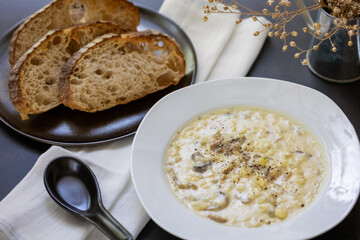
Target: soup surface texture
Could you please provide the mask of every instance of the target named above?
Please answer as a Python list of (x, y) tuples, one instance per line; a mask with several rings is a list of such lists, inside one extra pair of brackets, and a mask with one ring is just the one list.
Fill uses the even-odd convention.
[(178, 131), (169, 144), (165, 157), (165, 171), (171, 188), (178, 199), (190, 209), (197, 214), (217, 222), (239, 227), (258, 227), (280, 222), (293, 216), (311, 204), (317, 194), (326, 174), (327, 164), (327, 159), (322, 146), (316, 138), (303, 126), (285, 115), (265, 109), (244, 107), (228, 107), (213, 111), (195, 118), (184, 127)]

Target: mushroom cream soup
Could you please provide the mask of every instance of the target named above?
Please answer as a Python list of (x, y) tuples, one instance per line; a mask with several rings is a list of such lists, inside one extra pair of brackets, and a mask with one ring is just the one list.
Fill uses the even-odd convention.
[(321, 145), (313, 135), (301, 125), (295, 121), (279, 113), (259, 108), (229, 107), (216, 110), (197, 117), (191, 121), (175, 135), (169, 144), (165, 157), (165, 170), (172, 190), (180, 201), (197, 214), (217, 222), (242, 227), (258, 227), (279, 222), (293, 216), (306, 207), (314, 200), (325, 177), (327, 162), (326, 156)]

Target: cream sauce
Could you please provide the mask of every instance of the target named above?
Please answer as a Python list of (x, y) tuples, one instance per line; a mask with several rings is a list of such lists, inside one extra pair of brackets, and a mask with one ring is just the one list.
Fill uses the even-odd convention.
[(317, 194), (326, 174), (327, 158), (319, 141), (305, 128), (300, 124), (282, 114), (264, 109), (240, 107), (229, 107), (216, 110), (197, 117), (191, 121), (174, 136), (169, 145), (165, 157), (165, 169), (171, 188), (178, 199), (195, 213), (221, 223), (235, 226), (250, 227), (258, 227), (268, 224), (276, 223), (293, 216), (303, 209), (311, 204)]

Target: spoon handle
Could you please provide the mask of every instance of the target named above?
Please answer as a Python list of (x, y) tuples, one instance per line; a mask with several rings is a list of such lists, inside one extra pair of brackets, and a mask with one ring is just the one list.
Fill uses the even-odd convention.
[(93, 224), (110, 238), (110, 239), (115, 240), (132, 240), (133, 238), (131, 234), (105, 209), (101, 204), (99, 210), (96, 215), (92, 220)]

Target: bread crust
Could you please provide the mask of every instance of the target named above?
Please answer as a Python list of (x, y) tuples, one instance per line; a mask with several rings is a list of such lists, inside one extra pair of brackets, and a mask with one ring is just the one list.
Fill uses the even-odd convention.
[(17, 61), (15, 65), (11, 70), (8, 82), (9, 94), (10, 99), (12, 102), (16, 110), (20, 113), (22, 120), (26, 120), (29, 118), (28, 115), (34, 113), (29, 109), (31, 108), (27, 107), (23, 96), (24, 96), (22, 87), (21, 87), (23, 78), (21, 73), (21, 69), (26, 59), (31, 58), (33, 51), (38, 48), (40, 44), (48, 39), (52, 34), (56, 32), (57, 31), (49, 31), (49, 33), (41, 38), (37, 43), (33, 45), (31, 49), (30, 49)]
[[(55, 0), (50, 3), (27, 18), (14, 33), (10, 41), (9, 51), (9, 55), (8, 59), (11, 67), (13, 67), (22, 54), (25, 52), (44, 35), (50, 30), (65, 28), (85, 23), (90, 23), (103, 20), (113, 22), (116, 24), (124, 24), (124, 20), (116, 19), (116, 11), (126, 14), (126, 17), (130, 19), (121, 27), (135, 31), (140, 22), (140, 14), (136, 6), (132, 3), (125, 0), (78, 0), (79, 3), (84, 5), (86, 10), (85, 16), (77, 22), (71, 19), (69, 11), (75, 0)], [(26, 37), (26, 30), (36, 29), (37, 38), (33, 41)], [(54, 18), (49, 17), (48, 15), (52, 16), (51, 11), (60, 11), (62, 16), (67, 21), (57, 21), (56, 17)], [(45, 29), (39, 27), (37, 21), (48, 22), (48, 27)], [(24, 47), (20, 45), (28, 45), (23, 53), (20, 48)], [(104, 8), (107, 10), (102, 13), (99, 13), (100, 8)]]
[(35, 18), (41, 18), (41, 16), (45, 14), (43, 13), (48, 9), (55, 6), (54, 5), (58, 2), (56, 1), (50, 3), (28, 17), (26, 19), (14, 32), (11, 38), (9, 45), (9, 54), (8, 59), (11, 67), (13, 67), (17, 60), (15, 57), (17, 53), (18, 48), (16, 47), (18, 42), (19, 36), (23, 30), (23, 29), (28, 27), (28, 26), (34, 19)]
[(20, 90), (18, 81), (17, 80), (19, 77), (19, 68), (14, 68), (14, 70), (11, 74), (8, 82), (9, 92), (9, 96), (16, 110), (19, 112), (22, 119), (22, 120), (26, 120), (28, 119), (28, 115), (25, 113), (30, 111), (29, 110), (24, 103), (22, 95)]
[[(68, 107), (79, 110), (87, 112), (92, 112), (101, 111), (109, 108), (114, 106), (112, 106), (102, 109), (90, 109), (84, 108), (76, 102), (72, 93), (71, 86), (71, 77), (77, 67), (79, 63), (86, 54), (93, 49), (97, 48), (101, 44), (112, 41), (120, 44), (128, 42), (135, 42), (141, 40), (150, 43), (154, 40), (154, 37), (158, 36), (165, 40), (167, 44), (172, 45), (175, 50), (177, 55), (181, 62), (182, 68), (179, 73), (174, 79), (170, 79), (166, 84), (157, 87), (156, 90), (140, 92), (125, 100), (121, 100), (117, 101), (116, 105), (123, 104), (130, 102), (143, 97), (149, 94), (163, 89), (171, 85), (175, 85), (181, 80), (185, 73), (185, 67), (186, 63), (182, 52), (178, 44), (169, 36), (159, 32), (155, 31), (143, 31), (145, 32), (128, 33), (119, 35), (113, 34), (108, 34), (97, 38), (92, 42), (82, 48), (69, 59), (63, 66), (60, 81), (60, 98), (63, 104)], [(120, 100), (122, 96), (118, 96)]]

